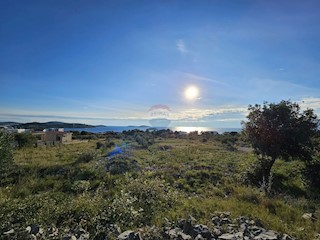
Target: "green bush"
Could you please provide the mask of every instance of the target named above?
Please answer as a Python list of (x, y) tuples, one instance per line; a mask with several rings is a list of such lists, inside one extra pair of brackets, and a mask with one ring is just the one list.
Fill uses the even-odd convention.
[(111, 142), (107, 142), (106, 144), (106, 148), (110, 148), (115, 146), (115, 144), (112, 140)]
[(99, 140), (96, 144), (96, 149), (99, 149), (103, 148), (104, 144), (101, 142)]
[(269, 160), (267, 160), (263, 158), (259, 158), (256, 162), (252, 164), (246, 172), (244, 178), (244, 182), (248, 184), (251, 184), (258, 187), (259, 186), (261, 185), (263, 181), (264, 167), (266, 165), (264, 162)]
[(80, 169), (76, 171), (74, 176), (72, 178), (76, 180), (92, 180), (97, 178), (97, 172), (93, 170), (85, 169)]
[(13, 161), (12, 156), (13, 158), (13, 136), (10, 134), (4, 131), (0, 130), (0, 155), (1, 165), (5, 164), (6, 163), (12, 163)]
[(96, 155), (97, 154), (93, 151), (85, 151), (87, 152), (82, 152), (78, 157), (77, 162), (80, 163), (87, 163), (95, 159)]
[(107, 217), (111, 222), (119, 224), (123, 227), (130, 227), (139, 225), (140, 223), (142, 209), (139, 208), (136, 203), (137, 202), (137, 198), (127, 191), (121, 190), (120, 193), (115, 196), (105, 212), (105, 213)]
[(146, 149), (151, 145), (154, 143), (154, 139), (149, 137), (145, 134), (144, 135), (140, 134), (136, 134), (134, 138), (135, 138), (135, 140), (141, 147)]
[(79, 194), (80, 193), (87, 192), (89, 190), (90, 186), (90, 182), (85, 180), (77, 180), (79, 181), (75, 181), (72, 185), (71, 189), (77, 193)]
[(3, 131), (0, 130), (0, 186), (1, 186), (13, 183), (17, 181), (19, 174), (19, 170), (13, 160), (13, 136), (7, 132)]
[(33, 147), (35, 146), (37, 142), (37, 138), (33, 135), (30, 133), (16, 133), (14, 136), (14, 138), (17, 143), (19, 148), (26, 147)]
[(156, 177), (152, 179), (146, 178), (133, 178), (126, 175), (126, 183), (125, 192), (135, 200), (135, 205), (139, 212), (141, 216), (140, 221), (144, 224), (151, 224), (151, 221), (156, 214), (162, 213), (173, 207), (178, 201), (178, 192), (172, 188), (169, 184), (162, 179)]
[(118, 155), (108, 160), (106, 161), (108, 161), (106, 165), (106, 170), (110, 172), (110, 173), (114, 175), (117, 174), (123, 174), (127, 172), (133, 172), (139, 170), (138, 162), (134, 159)]
[(320, 185), (320, 159), (315, 158), (311, 161), (307, 162), (306, 167), (305, 173), (307, 180), (308, 178), (309, 183), (311, 186), (312, 187), (318, 188)]

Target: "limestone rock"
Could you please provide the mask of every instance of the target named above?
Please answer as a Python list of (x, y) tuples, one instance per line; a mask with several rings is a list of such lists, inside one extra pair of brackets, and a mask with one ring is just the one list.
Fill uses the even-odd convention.
[(276, 232), (272, 231), (266, 231), (261, 233), (253, 239), (257, 240), (278, 240), (278, 234)]
[(193, 238), (191, 236), (182, 232), (178, 232), (177, 236), (178, 234), (178, 239), (181, 240), (190, 240)]
[(192, 232), (192, 236), (196, 236), (200, 234), (203, 237), (207, 239), (211, 239), (212, 237), (212, 236), (207, 226), (206, 225), (198, 224), (196, 225), (194, 225), (193, 228)]
[(224, 234), (223, 234), (217, 238), (220, 240), (237, 240), (238, 239), (235, 234), (226, 233)]
[(117, 238), (119, 240), (135, 240), (135, 233), (133, 231), (129, 230), (126, 231), (120, 234)]
[(302, 215), (302, 219), (303, 217), (306, 221), (307, 220), (317, 221), (317, 220), (316, 216), (312, 213), (305, 213)]
[(201, 236), (203, 235), (198, 234), (195, 238), (195, 240), (203, 240), (205, 239)]
[(11, 229), (3, 233), (5, 235), (14, 234), (15, 233), (14, 229)]
[(26, 231), (31, 234), (34, 234), (35, 235), (39, 233), (40, 229), (39, 225), (35, 224), (31, 224), (33, 225), (27, 226)]
[(67, 235), (63, 237), (62, 240), (77, 240), (77, 238), (73, 235)]
[(142, 240), (142, 238), (140, 234), (141, 233), (135, 233), (134, 231), (128, 230), (120, 234), (117, 238), (117, 240)]
[(281, 240), (295, 240), (295, 239), (286, 234), (284, 234)]

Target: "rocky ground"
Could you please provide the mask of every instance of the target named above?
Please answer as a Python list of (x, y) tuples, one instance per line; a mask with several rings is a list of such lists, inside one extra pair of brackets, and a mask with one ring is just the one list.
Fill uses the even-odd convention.
[(174, 223), (166, 219), (162, 229), (154, 227), (147, 227), (136, 230), (138, 231), (126, 230), (123, 233), (117, 225), (110, 224), (105, 227), (105, 232), (100, 232), (94, 235), (90, 234), (87, 230), (78, 226), (71, 228), (63, 229), (62, 232), (58, 229), (54, 227), (41, 228), (41, 226), (34, 224), (26, 227), (26, 229), (20, 230), (11, 229), (3, 234), (4, 239), (52, 239), (75, 240), (85, 240), (89, 239), (100, 240), (110, 239), (127, 240), (158, 239), (187, 240), (191, 239), (198, 240), (206, 239), (217, 240), (238, 240), (242, 239), (247, 240), (289, 240), (296, 239), (286, 234), (281, 234), (274, 231), (265, 229), (261, 221), (257, 219), (254, 220), (244, 216), (232, 219), (229, 212), (215, 212), (212, 217), (210, 227), (205, 225), (196, 223), (196, 220), (191, 216), (186, 219), (180, 219)]

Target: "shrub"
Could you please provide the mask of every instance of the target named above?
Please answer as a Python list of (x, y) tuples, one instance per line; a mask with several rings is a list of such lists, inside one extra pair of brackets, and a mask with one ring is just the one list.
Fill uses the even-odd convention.
[(97, 172), (93, 170), (85, 169), (81, 170), (80, 168), (78, 171), (77, 169), (73, 178), (77, 180), (92, 180), (97, 178)]
[(82, 162), (85, 163), (92, 161), (94, 158), (95, 160), (96, 154), (94, 151), (85, 151), (87, 152), (82, 152), (78, 157), (77, 162), (80, 163)]
[(111, 142), (107, 142), (106, 144), (106, 148), (110, 148), (115, 146), (115, 144), (112, 140)]
[(13, 151), (13, 139), (12, 135), (4, 131), (1, 131), (0, 129), (0, 155), (1, 165), (5, 163), (12, 163), (13, 161), (12, 157)]
[(139, 169), (138, 162), (135, 160), (131, 158), (127, 158), (122, 156), (117, 155), (119, 156), (116, 156), (111, 159), (109, 159), (106, 165), (106, 170), (110, 172), (112, 174), (123, 174), (127, 172), (137, 171)]
[(4, 185), (9, 184), (13, 182), (17, 179), (18, 173), (18, 169), (13, 160), (13, 136), (10, 134), (6, 132), (0, 130), (0, 185)]
[(90, 187), (90, 182), (85, 180), (77, 180), (79, 181), (75, 181), (72, 185), (71, 189), (77, 193), (82, 193), (88, 191)]
[(101, 149), (104, 145), (102, 142), (98, 141), (96, 144), (96, 149)]
[(120, 224), (122, 226), (126, 227), (130, 227), (135, 225), (139, 225), (139, 224), (141, 217), (141, 209), (139, 209), (136, 203), (137, 199), (136, 197), (132, 196), (130, 192), (122, 190), (121, 189), (120, 194), (119, 194), (115, 196), (111, 203), (108, 207), (106, 212), (104, 213), (107, 215), (107, 219), (114, 223)]
[(267, 160), (264, 158), (259, 158), (256, 162), (252, 164), (246, 172), (244, 178), (244, 182), (251, 184), (255, 186), (260, 187), (263, 185), (266, 187), (269, 182), (269, 178), (267, 179), (264, 178), (264, 170), (266, 162), (266, 160), (268, 164), (268, 160)]
[(31, 147), (35, 146), (37, 142), (37, 138), (33, 135), (30, 133), (18, 133), (14, 135), (15, 140), (17, 143), (19, 148), (26, 147)]
[(153, 217), (158, 213), (160, 213), (173, 207), (178, 200), (178, 193), (167, 183), (163, 180), (157, 177), (153, 179), (138, 178), (134, 179), (130, 177), (126, 176), (126, 185), (125, 192), (126, 192), (135, 199), (135, 204), (141, 213), (141, 223), (150, 224)]
[(144, 135), (138, 134), (136, 135), (135, 136), (135, 140), (142, 148), (146, 148), (146, 149), (151, 145), (155, 142), (153, 141), (155, 140), (148, 138), (149, 137)]
[(308, 162), (307, 161), (306, 167), (305, 174), (312, 188), (313, 187), (319, 187), (320, 183), (320, 159), (313, 159), (312, 161)]

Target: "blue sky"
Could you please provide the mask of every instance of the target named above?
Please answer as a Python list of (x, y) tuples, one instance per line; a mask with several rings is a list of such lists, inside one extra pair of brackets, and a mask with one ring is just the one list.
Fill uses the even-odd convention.
[[(287, 100), (298, 101), (304, 108), (311, 107), (320, 115), (320, 30), (320, 1), (297, 1), (293, 0), (283, 1), (242, 0), (234, 1), (211, 0), (169, 1), (122, 1), (19, 1), (1, 0), (0, 5), (0, 121), (48, 121), (53, 120), (111, 125), (137, 125), (148, 124), (148, 111), (152, 105), (164, 104), (170, 107), (173, 126), (239, 127), (245, 118), (249, 104)], [(191, 101), (185, 98), (184, 91), (191, 84), (199, 89), (199, 97)]]

